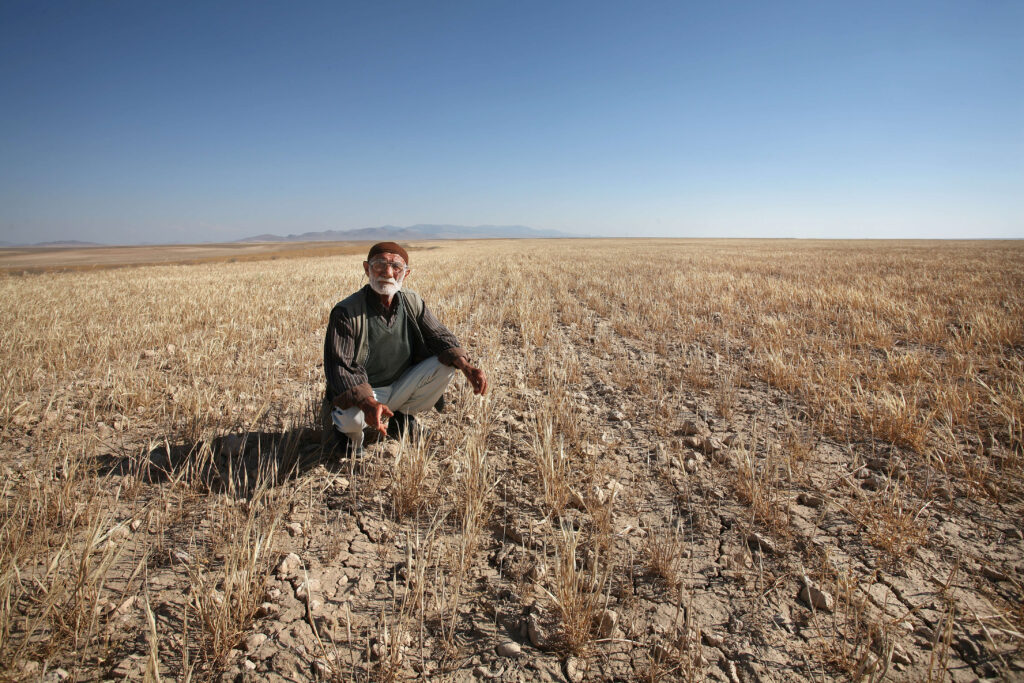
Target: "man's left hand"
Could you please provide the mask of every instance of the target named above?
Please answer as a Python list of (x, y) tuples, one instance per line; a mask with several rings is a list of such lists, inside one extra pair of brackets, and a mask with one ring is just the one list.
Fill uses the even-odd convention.
[(482, 369), (472, 366), (468, 366), (461, 369), (473, 388), (474, 394), (481, 395), (485, 394), (488, 386), (487, 378)]

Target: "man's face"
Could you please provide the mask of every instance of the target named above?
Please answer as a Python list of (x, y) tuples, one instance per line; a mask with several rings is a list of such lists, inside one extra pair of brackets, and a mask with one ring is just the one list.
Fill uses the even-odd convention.
[(368, 277), (371, 288), (377, 293), (383, 296), (392, 296), (400, 290), (406, 276), (410, 271), (400, 255), (389, 253), (376, 254), (370, 261), (364, 261), (364, 270)]

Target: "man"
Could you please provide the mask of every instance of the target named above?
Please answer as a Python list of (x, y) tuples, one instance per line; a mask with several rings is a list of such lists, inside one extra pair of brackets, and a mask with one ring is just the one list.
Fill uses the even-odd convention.
[(369, 280), (367, 285), (336, 305), (331, 312), (325, 339), (324, 364), (331, 421), (347, 451), (356, 453), (362, 448), (364, 428), (398, 439), (404, 431), (411, 437), (417, 434), (414, 415), (438, 403), (456, 370), (462, 371), (477, 394), (485, 394), (488, 384), (484, 372), (472, 364), (452, 333), (436, 319), (416, 293), (402, 290), (410, 272), (408, 252), (395, 242), (382, 242), (372, 246), (362, 266)]

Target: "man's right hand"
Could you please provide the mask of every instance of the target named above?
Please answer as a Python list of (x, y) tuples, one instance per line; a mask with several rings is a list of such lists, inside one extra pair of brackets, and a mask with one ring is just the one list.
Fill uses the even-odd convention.
[(393, 417), (393, 413), (385, 404), (378, 402), (373, 398), (369, 398), (360, 405), (362, 411), (367, 425), (375, 429), (383, 434), (386, 434), (386, 426), (383, 424), (385, 419)]

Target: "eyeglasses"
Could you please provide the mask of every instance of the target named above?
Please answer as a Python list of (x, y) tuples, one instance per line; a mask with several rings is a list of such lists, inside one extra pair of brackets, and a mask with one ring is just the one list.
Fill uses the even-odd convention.
[(394, 270), (396, 274), (402, 274), (409, 270), (405, 264), (399, 261), (391, 261), (384, 259), (375, 259), (369, 262), (370, 267), (377, 273), (380, 274), (386, 273), (389, 268)]

